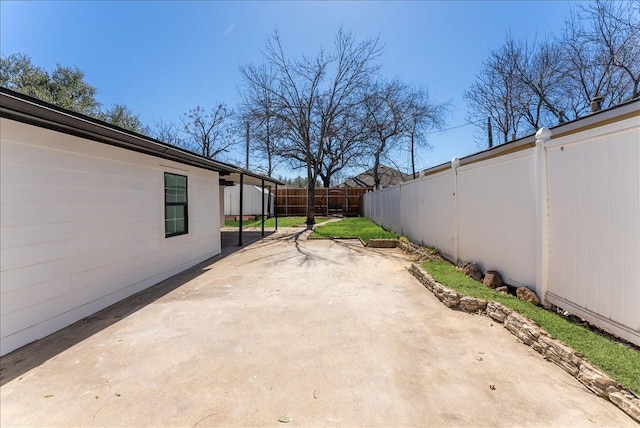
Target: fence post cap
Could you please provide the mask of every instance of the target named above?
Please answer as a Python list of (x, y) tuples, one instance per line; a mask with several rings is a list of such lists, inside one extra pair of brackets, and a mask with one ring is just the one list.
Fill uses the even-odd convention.
[(546, 127), (542, 127), (536, 132), (535, 136), (538, 142), (539, 141), (545, 142), (549, 141), (552, 135), (552, 131), (548, 128)]

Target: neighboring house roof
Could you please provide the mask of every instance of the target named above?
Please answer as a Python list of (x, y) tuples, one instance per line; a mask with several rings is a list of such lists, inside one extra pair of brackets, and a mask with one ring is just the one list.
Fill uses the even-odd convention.
[(25, 123), (92, 140), (96, 142), (110, 145), (185, 164), (219, 172), (222, 184), (239, 183), (241, 173), (245, 184), (261, 185), (262, 181), (280, 185), (285, 184), (276, 179), (249, 171), (223, 162), (213, 160), (200, 155), (165, 143), (147, 136), (135, 133), (94, 118), (64, 109), (29, 96), (4, 88), (0, 86), (0, 117)]
[[(412, 174), (405, 174), (398, 170), (381, 164), (378, 168), (378, 172), (380, 180), (380, 186), (384, 188), (398, 184), (412, 179)], [(373, 167), (370, 169), (354, 177), (347, 179), (337, 187), (374, 187)]]

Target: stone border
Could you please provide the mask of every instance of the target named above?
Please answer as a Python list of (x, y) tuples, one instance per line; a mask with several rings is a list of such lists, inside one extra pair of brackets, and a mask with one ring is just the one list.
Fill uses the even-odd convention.
[(407, 270), (443, 303), (448, 307), (470, 313), (482, 314), (501, 324), (522, 342), (531, 347), (539, 353), (548, 361), (552, 361), (585, 385), (592, 392), (601, 397), (609, 400), (637, 422), (640, 422), (640, 399), (628, 390), (584, 359), (581, 354), (552, 337), (531, 320), (497, 302), (462, 295), (436, 281), (415, 262)]

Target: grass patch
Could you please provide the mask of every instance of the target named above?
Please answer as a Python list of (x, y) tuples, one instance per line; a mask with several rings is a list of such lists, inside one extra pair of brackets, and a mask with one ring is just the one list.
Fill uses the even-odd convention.
[(337, 222), (332, 222), (315, 228), (311, 238), (361, 238), (366, 244), (372, 239), (393, 239), (398, 237), (395, 233), (387, 231), (365, 218), (359, 217), (354, 217), (350, 218), (346, 218)]
[[(306, 217), (278, 217), (278, 227), (291, 227), (306, 226)], [(261, 227), (261, 218), (256, 220), (243, 220), (243, 228), (257, 228)], [(265, 219), (265, 228), (275, 228), (275, 217)], [(225, 223), (225, 227), (232, 227), (239, 228), (239, 221), (233, 220), (227, 220)], [(316, 223), (324, 221), (328, 219), (328, 217), (315, 217)]]
[(582, 354), (584, 358), (601, 369), (614, 379), (636, 394), (640, 394), (640, 352), (613, 341), (565, 319), (561, 316), (549, 311), (518, 299), (510, 295), (498, 293), (484, 286), (463, 274), (448, 262), (440, 260), (422, 262), (422, 267), (432, 275), (434, 279), (461, 294), (483, 299), (496, 301), (534, 321), (551, 335)]

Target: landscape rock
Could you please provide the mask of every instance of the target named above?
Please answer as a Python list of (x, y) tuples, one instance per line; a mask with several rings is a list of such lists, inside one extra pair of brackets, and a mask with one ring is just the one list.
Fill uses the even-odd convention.
[(581, 382), (590, 390), (601, 397), (608, 398), (610, 391), (615, 391), (620, 389), (620, 385), (593, 366), (582, 359), (579, 368), (579, 372), (576, 377)]
[(487, 287), (495, 289), (504, 285), (504, 282), (500, 273), (496, 271), (490, 270), (486, 272), (483, 283)]
[(495, 291), (504, 294), (509, 294), (507, 286), (500, 286), (495, 288)]
[[(575, 377), (579, 376), (580, 366), (582, 360), (578, 357), (577, 357), (572, 349), (562, 344), (556, 340), (548, 339), (550, 338), (541, 337), (538, 342), (538, 347), (544, 348), (540, 351), (547, 360), (553, 362)], [(535, 346), (534, 349), (539, 350)]]
[(516, 294), (518, 298), (519, 299), (525, 301), (526, 301), (535, 305), (540, 305), (540, 302), (535, 292), (525, 287), (520, 287), (516, 290)]
[(609, 394), (608, 399), (622, 409), (626, 413), (634, 419), (640, 423), (640, 399), (636, 398), (632, 395), (628, 393), (621, 391), (616, 391)]
[(475, 297), (463, 296), (459, 301), (459, 305), (460, 309), (470, 313), (474, 313), (480, 311), (484, 311), (487, 305), (487, 301), (486, 300), (474, 298)]
[(453, 308), (457, 307), (460, 301), (461, 296), (457, 293), (449, 288), (445, 287), (438, 283), (435, 283), (432, 289), (432, 291), (438, 299), (448, 307)]
[(462, 272), (466, 275), (470, 276), (470, 277), (479, 282), (482, 280), (482, 273), (477, 263), (470, 263), (466, 265), (465, 265)]
[(492, 301), (488, 301), (486, 308), (486, 313), (494, 320), (498, 322), (503, 323), (508, 315), (510, 315), (513, 311), (499, 303)]
[(505, 318), (504, 326), (524, 343), (530, 345), (537, 341), (540, 335), (540, 329), (536, 324), (519, 314), (513, 312)]

